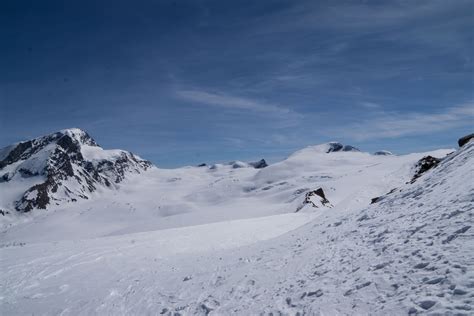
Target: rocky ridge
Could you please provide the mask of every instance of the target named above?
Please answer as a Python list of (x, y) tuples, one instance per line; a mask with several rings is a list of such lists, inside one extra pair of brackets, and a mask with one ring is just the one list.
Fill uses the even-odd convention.
[(91, 193), (101, 187), (110, 188), (124, 180), (129, 173), (140, 173), (152, 167), (151, 163), (127, 151), (117, 150), (108, 151), (101, 148), (86, 132), (79, 129), (67, 129), (28, 141), (18, 143), (0, 150), (0, 182), (13, 182), (17, 180), (27, 179), (31, 180), (32, 185), (28, 187), (14, 203), (14, 207), (17, 211), (26, 212), (36, 208), (44, 209), (53, 204), (58, 204), (62, 202), (74, 202), (80, 199), (88, 199)]

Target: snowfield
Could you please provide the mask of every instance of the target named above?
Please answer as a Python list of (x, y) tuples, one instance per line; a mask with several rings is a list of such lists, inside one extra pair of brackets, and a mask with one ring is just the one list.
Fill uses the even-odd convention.
[[(308, 147), (294, 154), (287, 159), (259, 170), (249, 167), (235, 168), (235, 163), (200, 167), (187, 167), (176, 169), (161, 169), (153, 167), (143, 173), (130, 175), (119, 184), (114, 184), (118, 189), (99, 188), (89, 195), (89, 200), (79, 200), (74, 203), (49, 206), (47, 212), (40, 210), (16, 216), (18, 212), (12, 211), (13, 216), (6, 218), (0, 217), (6, 232), (2, 237), (2, 242), (38, 242), (101, 237), (203, 224), (215, 222), (292, 213), (300, 209), (308, 191), (322, 188), (331, 204), (341, 209), (354, 209), (368, 205), (373, 197), (379, 196), (404, 183), (412, 177), (414, 164), (425, 155), (443, 157), (454, 150), (440, 150), (432, 152), (399, 156), (380, 156), (359, 152), (333, 152), (328, 154), (329, 144)], [(32, 177), (17, 181), (0, 183), (0, 201), (13, 201), (11, 191), (18, 194), (21, 181), (36, 179)], [(298, 212), (314, 212), (320, 210), (305, 207)], [(27, 223), (16, 226), (19, 221)], [(88, 150), (91, 146), (83, 146)]]
[[(153, 168), (125, 179), (114, 189), (101, 189), (92, 194), (90, 199), (23, 214), (4, 215), (0, 247), (0, 314), (5, 315), (212, 315), (280, 315), (403, 315), (425, 312), (451, 315), (472, 314), (474, 306), (474, 180), (474, 141), (454, 152), (447, 150), (401, 156), (387, 154), (373, 155), (352, 150), (327, 153), (333, 143), (309, 147), (293, 154), (285, 160), (262, 169), (256, 169), (247, 164), (222, 164), (211, 167), (188, 167), (171, 170)], [(427, 154), (444, 159), (436, 166), (411, 183), (416, 162)], [(331, 206), (304, 204), (305, 194), (319, 188), (323, 189)], [(87, 153), (98, 160), (97, 148)], [(371, 198), (384, 196), (370, 206)], [(1, 191), (10, 183), (0, 183)], [(0, 195), (3, 205), (8, 195)]]

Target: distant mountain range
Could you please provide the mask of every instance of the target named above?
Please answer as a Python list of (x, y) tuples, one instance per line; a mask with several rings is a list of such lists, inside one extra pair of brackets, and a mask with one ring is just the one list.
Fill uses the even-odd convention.
[[(114, 188), (127, 177), (133, 174), (140, 174), (151, 168), (155, 168), (152, 163), (124, 150), (103, 150), (87, 132), (77, 128), (72, 128), (59, 131), (51, 134), (15, 144), (0, 149), (0, 183), (8, 183), (10, 195), (4, 198), (14, 200), (1, 203), (0, 208), (12, 207), (19, 212), (28, 212), (34, 209), (45, 209), (53, 205), (62, 205), (68, 202), (75, 202), (81, 199), (91, 199), (93, 193), (100, 189)], [(335, 142), (329, 143), (304, 149), (320, 153), (345, 152), (360, 152), (356, 147)], [(224, 166), (230, 166), (235, 169), (249, 167), (260, 169), (267, 167), (267, 162), (263, 159), (256, 162), (248, 162), (235, 161), (225, 164), (212, 164), (208, 168), (212, 170)], [(376, 152), (375, 155), (390, 155), (387, 151)], [(199, 167), (207, 167), (205, 163)]]

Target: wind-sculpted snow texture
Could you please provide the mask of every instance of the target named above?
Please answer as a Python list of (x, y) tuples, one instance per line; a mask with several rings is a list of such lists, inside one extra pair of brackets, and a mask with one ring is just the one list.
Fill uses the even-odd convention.
[[(106, 230), (95, 228), (87, 235), (73, 235), (59, 230), (42, 238), (37, 231), (60, 223), (73, 228), (69, 222), (76, 219), (80, 228), (88, 227), (83, 216), (89, 212), (100, 222), (100, 212), (93, 209), (92, 200), (76, 204), (74, 208), (53, 210), (51, 215), (34, 217), (32, 221), (15, 225), (4, 231), (0, 253), (0, 313), (7, 315), (40, 314), (85, 315), (156, 315), (271, 315), (405, 315), (425, 312), (452, 315), (472, 314), (474, 306), (474, 240), (473, 236), (474, 186), (474, 142), (472, 141), (445, 157), (446, 151), (428, 153), (442, 160), (411, 183), (417, 161), (428, 154), (404, 156), (374, 156), (358, 152), (326, 152), (332, 145), (311, 146), (298, 152), (283, 161), (260, 170), (225, 166), (215, 169), (192, 167), (175, 170), (150, 170), (136, 178), (146, 178), (144, 188), (154, 183), (154, 193), (165, 189), (166, 203), (185, 201), (194, 208), (185, 215), (176, 212), (169, 217), (199, 225), (196, 215), (207, 217), (208, 224), (160, 230), (149, 229), (167, 217), (160, 216), (147, 227), (139, 220), (130, 232), (118, 219), (103, 215), (109, 222)], [(333, 208), (315, 208), (308, 203), (299, 213), (293, 213), (309, 192), (321, 188)], [(114, 207), (106, 202), (101, 205), (103, 214), (111, 214), (131, 220), (121, 209), (120, 202)], [(140, 208), (151, 203), (140, 204), (132, 199), (132, 215), (145, 218)], [(131, 179), (125, 181), (118, 191), (126, 189), (130, 197), (137, 193), (132, 189), (135, 182)], [(397, 188), (369, 207), (370, 199)], [(245, 213), (241, 219), (233, 213), (240, 211)], [(77, 237), (100, 237), (85, 240)]]

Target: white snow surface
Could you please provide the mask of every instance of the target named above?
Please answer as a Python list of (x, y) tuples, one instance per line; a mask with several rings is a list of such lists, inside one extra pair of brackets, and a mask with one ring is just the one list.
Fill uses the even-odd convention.
[[(154, 168), (124, 180), (115, 189), (95, 192), (91, 199), (28, 214), (28, 220), (5, 223), (1, 237), (0, 260), (0, 314), (9, 315), (41, 314), (56, 315), (207, 315), (253, 315), (257, 314), (310, 315), (396, 315), (419, 311), (451, 314), (472, 312), (474, 292), (474, 242), (473, 237), (474, 177), (474, 142), (470, 142), (413, 183), (409, 183), (415, 162), (424, 156), (445, 157), (451, 150), (401, 156), (377, 156), (359, 152), (341, 152), (325, 153), (324, 146), (303, 149), (281, 162), (262, 169), (255, 169), (242, 164), (221, 165), (217, 168), (188, 167), (171, 170)], [(305, 193), (321, 187), (334, 208), (314, 208), (306, 205), (302, 211), (294, 213), (304, 200)], [(377, 203), (369, 206), (371, 198), (385, 194), (395, 188), (399, 188)]]
[[(139, 174), (131, 174), (122, 182), (113, 186), (117, 189), (99, 188), (97, 192), (89, 193), (89, 199), (59, 206), (51, 205), (47, 211), (39, 210), (30, 215), (34, 220), (18, 226), (0, 216), (7, 230), (2, 239), (7, 242), (39, 242), (100, 237), (202, 224), (221, 221), (292, 213), (301, 207), (306, 192), (321, 187), (330, 203), (341, 208), (352, 209), (368, 205), (372, 198), (386, 193), (410, 179), (414, 163), (427, 154), (441, 158), (453, 150), (442, 150), (426, 153), (401, 156), (376, 156), (359, 152), (338, 152), (328, 153), (304, 149), (292, 155), (287, 159), (263, 169), (248, 167), (235, 168), (235, 163), (223, 164), (219, 168), (193, 167), (170, 169), (152, 168)], [(84, 145), (80, 148), (90, 161), (100, 161), (103, 154), (112, 159), (115, 152), (120, 155), (122, 151), (108, 150)], [(17, 187), (16, 183), (0, 183), (0, 187)]]

